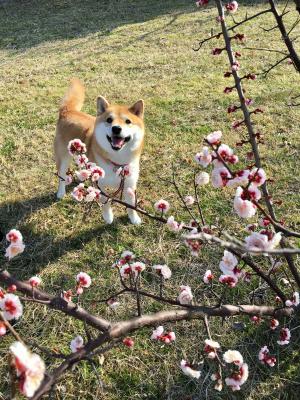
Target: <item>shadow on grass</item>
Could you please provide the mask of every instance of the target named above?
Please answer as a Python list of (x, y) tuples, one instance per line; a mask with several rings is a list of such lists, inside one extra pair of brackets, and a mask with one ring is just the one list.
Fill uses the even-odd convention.
[[(27, 49), (48, 41), (65, 40), (86, 36), (98, 32), (99, 37), (108, 35), (116, 28), (127, 24), (142, 23), (163, 15), (178, 15), (182, 13), (196, 12), (195, 1), (191, 0), (155, 0), (151, 1), (145, 0), (87, 0), (83, 1), (77, 0), (54, 0), (50, 1), (42, 0), (1, 0), (0, 5), (0, 48), (6, 49), (21, 50)], [(252, 6), (260, 4), (262, 0), (251, 1), (245, 0), (240, 3)], [(142, 39), (152, 33), (146, 33)]]
[(195, 10), (193, 2), (189, 3), (184, 0), (155, 0), (150, 2), (145, 0), (140, 1), (128, 0), (103, 0), (99, 1), (93, 0), (79, 1), (81, 0), (26, 1), (11, 0), (0, 3), (0, 48), (23, 49), (33, 47), (43, 42), (82, 37), (92, 33), (98, 32), (99, 36), (108, 35), (116, 28), (123, 25), (149, 21), (160, 15), (187, 12)]
[(105, 224), (101, 216), (101, 212), (97, 213), (97, 218), (93, 224), (93, 226), (70, 235), (63, 238), (56, 236), (53, 232), (36, 234), (36, 226), (26, 220), (28, 216), (32, 215), (38, 211), (49, 207), (57, 201), (54, 194), (47, 194), (42, 196), (38, 196), (24, 201), (9, 203), (4, 204), (0, 209), (0, 228), (3, 239), (7, 231), (16, 226), (21, 226), (23, 237), (26, 237), (26, 250), (21, 257), (17, 257), (9, 262), (3, 262), (4, 258), (0, 260), (1, 268), (6, 268), (20, 279), (25, 279), (42, 271), (44, 267), (57, 260), (69, 251), (80, 250), (89, 242), (96, 238), (99, 240), (104, 233), (108, 233), (116, 237), (121, 228), (129, 222), (126, 216), (117, 219), (112, 225)]

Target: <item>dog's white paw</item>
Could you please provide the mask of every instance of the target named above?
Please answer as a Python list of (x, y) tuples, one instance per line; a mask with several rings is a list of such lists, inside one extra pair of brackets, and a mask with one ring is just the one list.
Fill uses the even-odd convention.
[(110, 209), (108, 210), (104, 210), (103, 213), (103, 217), (104, 221), (108, 224), (112, 224), (113, 220), (114, 220), (114, 216), (112, 210)]
[(128, 216), (130, 217), (129, 218), (132, 224), (135, 225), (139, 225), (143, 222), (142, 221), (138, 214), (137, 213), (133, 215)]
[(57, 199), (62, 199), (65, 195), (66, 194), (65, 189), (60, 189), (58, 190), (56, 195)]

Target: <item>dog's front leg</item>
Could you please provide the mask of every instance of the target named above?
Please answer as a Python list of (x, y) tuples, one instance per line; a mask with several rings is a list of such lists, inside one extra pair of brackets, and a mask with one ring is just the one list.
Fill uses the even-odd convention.
[(105, 196), (102, 196), (101, 199), (102, 205), (103, 203), (103, 208), (102, 213), (104, 221), (108, 224), (112, 224), (114, 217), (112, 209), (110, 200)]
[[(131, 188), (129, 187), (125, 189), (124, 194), (124, 201), (129, 204), (135, 207), (136, 201), (135, 191)], [(142, 220), (141, 219), (136, 211), (130, 208), (127, 208), (127, 210), (128, 216), (132, 224), (137, 225), (141, 224)]]

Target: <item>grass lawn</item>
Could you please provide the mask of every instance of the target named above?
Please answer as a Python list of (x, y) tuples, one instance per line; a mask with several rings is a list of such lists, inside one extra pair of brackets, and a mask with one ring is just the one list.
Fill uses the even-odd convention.
[[(200, 302), (212, 305), (216, 301), (205, 293), (202, 274), (208, 267), (217, 273), (222, 250), (211, 246), (204, 249), (199, 258), (191, 257), (179, 238), (163, 227), (144, 218), (144, 223), (138, 227), (129, 225), (123, 209), (117, 208), (117, 217), (111, 226), (105, 226), (98, 209), (94, 207), (86, 221), (82, 222), (82, 205), (74, 203), (70, 196), (59, 202), (54, 199), (57, 183), (52, 149), (58, 105), (71, 77), (77, 76), (86, 83), (87, 93), (84, 111), (95, 114), (95, 98), (101, 94), (112, 102), (133, 103), (140, 98), (145, 99), (147, 138), (142, 158), (139, 196), (144, 207), (150, 210), (155, 199), (166, 198), (172, 205), (172, 214), (187, 220), (168, 181), (173, 163), (178, 167), (178, 180), (184, 193), (188, 195), (195, 164), (192, 158), (202, 145), (202, 138), (213, 130), (222, 130), (225, 142), (231, 145), (238, 141), (238, 132), (231, 130), (232, 117), (226, 113), (227, 107), (236, 101), (236, 94), (223, 95), (223, 89), (231, 83), (222, 76), (228, 66), (226, 56), (212, 57), (212, 47), (223, 47), (221, 40), (212, 42), (196, 53), (197, 40), (206, 37), (212, 29), (217, 30), (215, 8), (196, 9), (192, 0), (81, 1), (60, 0), (20, 1), (12, 0), (0, 2), (0, 167), (3, 179), (0, 189), (0, 227), (2, 234), (14, 227), (21, 229), (27, 246), (25, 253), (7, 265), (2, 256), (0, 260), (11, 273), (26, 279), (37, 273), (43, 279), (45, 289), (53, 292), (73, 287), (74, 275), (83, 270), (91, 274), (95, 288), (86, 294), (83, 303), (91, 311), (115, 320), (131, 315), (129, 306), (135, 304), (130, 296), (123, 298), (122, 305), (115, 313), (92, 300), (102, 298), (119, 289), (119, 282), (111, 266), (122, 250), (131, 250), (149, 264), (167, 263), (175, 276), (167, 287), (167, 293), (175, 298), (179, 284), (190, 284)], [(210, 370), (206, 367), (199, 382), (190, 382), (181, 372), (178, 366), (182, 358), (199, 363), (206, 333), (201, 322), (187, 322), (170, 325), (179, 337), (174, 346), (162, 346), (149, 340), (151, 330), (147, 329), (135, 336), (136, 344), (134, 350), (120, 348), (106, 355), (103, 365), (97, 361), (96, 366), (104, 385), (102, 390), (90, 364), (81, 363), (59, 383), (52, 398), (69, 400), (166, 399), (174, 400), (207, 399), (298, 399), (300, 394), (299, 345), (299, 329), (293, 320), (293, 342), (278, 353), (277, 336), (270, 334), (265, 323), (256, 328), (244, 317), (223, 321), (217, 320), (211, 323), (212, 336), (225, 347), (239, 349), (250, 366), (250, 377), (240, 393), (215, 392), (207, 374)], [(288, 107), (289, 98), (300, 93), (299, 77), (291, 65), (284, 63), (268, 75), (246, 84), (247, 94), (266, 112), (255, 117), (257, 127), (265, 136), (266, 145), (260, 147), (265, 169), (274, 182), (270, 187), (275, 200), (283, 200), (277, 214), (293, 228), (299, 227), (299, 181), (300, 107)], [(70, 341), (76, 334), (84, 332), (82, 324), (36, 304), (26, 308), (26, 315), (15, 327), (20, 333), (43, 346), (67, 352)], [(208, 224), (225, 225), (226, 230), (238, 235), (246, 235), (232, 209), (232, 190), (221, 191), (206, 187), (200, 195)], [(278, 32), (265, 33), (260, 26), (271, 27), (274, 23), (271, 15), (265, 15), (238, 30), (247, 35), (246, 47), (284, 49)], [(242, 52), (241, 63), (243, 72), (260, 72), (279, 58), (279, 54), (245, 49), (236, 44)], [(7, 348), (13, 339), (8, 336), (0, 341), (0, 399), (8, 398)], [(279, 363), (272, 369), (257, 364), (257, 354), (261, 346), (269, 344)], [(228, 294), (227, 301), (249, 302), (249, 289), (236, 289)], [(238, 17), (243, 17), (247, 5), (248, 14), (262, 10), (265, 2), (258, 1), (251, 3), (242, 2)], [(144, 311), (158, 311), (163, 306), (145, 301)], [(285, 17), (291, 25), (297, 16), (293, 10)], [(233, 329), (234, 322), (245, 322), (244, 330)], [(145, 275), (145, 286), (154, 284), (151, 276)], [(246, 149), (241, 149), (240, 156), (244, 163)], [(300, 35), (296, 27), (294, 36)]]

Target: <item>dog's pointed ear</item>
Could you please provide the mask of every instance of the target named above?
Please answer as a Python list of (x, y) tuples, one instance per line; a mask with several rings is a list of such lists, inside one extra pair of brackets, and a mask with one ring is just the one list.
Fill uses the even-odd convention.
[(143, 100), (139, 100), (129, 108), (130, 113), (131, 112), (140, 118), (143, 119), (144, 115), (144, 102)]
[(104, 113), (109, 105), (108, 101), (102, 96), (98, 96), (97, 101), (97, 115)]

